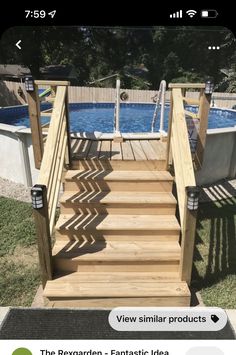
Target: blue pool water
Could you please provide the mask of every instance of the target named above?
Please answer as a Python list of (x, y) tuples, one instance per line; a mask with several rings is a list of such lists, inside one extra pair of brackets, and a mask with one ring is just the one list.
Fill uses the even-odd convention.
[[(108, 133), (113, 132), (114, 116), (114, 104), (107, 103), (91, 104), (82, 103), (80, 104), (70, 104), (70, 128), (72, 132), (79, 132), (83, 131), (90, 132), (99, 131)], [(120, 128), (121, 132), (151, 132), (151, 123), (155, 106), (154, 104), (121, 104), (120, 117)], [(27, 107), (17, 106), (19, 107), (3, 108), (0, 109), (0, 123), (3, 123), (13, 125), (30, 127)], [(232, 127), (236, 126), (236, 111), (212, 108), (209, 115), (208, 128), (213, 128)], [(167, 126), (169, 110), (169, 106), (165, 106), (165, 116), (164, 129), (167, 130)], [(50, 119), (44, 116), (42, 119), (42, 123), (47, 123)], [(158, 118), (156, 127), (156, 131), (158, 131), (160, 122), (159, 117)], [(194, 112), (196, 108), (192, 107), (188, 107), (187, 109)], [(45, 109), (49, 107), (49, 104), (45, 104), (43, 108)]]

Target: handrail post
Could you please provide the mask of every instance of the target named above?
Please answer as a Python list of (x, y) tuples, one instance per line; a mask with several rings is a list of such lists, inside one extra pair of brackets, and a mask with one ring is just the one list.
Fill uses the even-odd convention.
[(69, 167), (67, 168), (71, 168), (72, 164), (72, 160), (71, 143), (70, 127), (69, 112), (69, 106), (68, 91), (68, 87), (66, 88), (65, 105), (65, 109), (66, 123), (67, 141), (66, 159), (66, 165)]
[(171, 89), (170, 98), (170, 109), (169, 113), (168, 128), (167, 144), (166, 153), (166, 170), (170, 169), (169, 168), (169, 165), (172, 164), (171, 147), (171, 138), (172, 130), (173, 112), (173, 98), (172, 91)]
[(165, 102), (166, 86), (166, 82), (167, 81), (163, 80), (161, 82), (161, 105), (160, 122), (160, 133), (161, 137), (164, 131), (164, 123), (165, 107)]
[(191, 282), (192, 269), (193, 263), (193, 259), (195, 243), (195, 236), (197, 216), (197, 210), (190, 211), (187, 207), (187, 194), (185, 194), (185, 204), (183, 220), (182, 231), (181, 247), (180, 270), (180, 277), (182, 281), (186, 281), (189, 286)]
[(211, 98), (212, 94), (206, 94), (204, 89), (201, 89), (200, 96), (200, 103), (199, 107), (198, 116), (200, 118), (200, 122), (198, 136), (196, 150), (195, 157), (195, 161), (197, 169), (200, 169), (202, 165), (206, 140), (206, 136), (208, 124), (208, 119), (210, 108)]
[(40, 265), (42, 282), (43, 288), (45, 287), (47, 280), (51, 280), (53, 271), (52, 264), (52, 251), (50, 234), (49, 225), (48, 206), (47, 197), (47, 189), (45, 185), (36, 185), (31, 189), (32, 202), (36, 227), (37, 240), (38, 248), (39, 261)]
[(34, 91), (28, 92), (27, 93), (27, 99), (29, 112), (31, 131), (33, 149), (35, 166), (36, 169), (40, 169), (40, 167), (43, 155), (43, 140), (41, 124), (40, 119), (40, 103), (38, 93), (38, 87), (34, 82)]

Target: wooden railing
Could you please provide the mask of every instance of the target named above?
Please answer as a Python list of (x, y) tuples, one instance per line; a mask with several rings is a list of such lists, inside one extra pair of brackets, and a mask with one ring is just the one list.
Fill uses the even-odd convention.
[[(55, 99), (56, 91), (58, 86), (68, 86), (71, 84), (67, 81), (53, 81), (35, 80), (34, 83), (34, 90), (31, 92), (27, 92), (27, 99), (29, 111), (31, 129), (32, 137), (32, 141), (34, 156), (34, 160), (36, 169), (40, 169), (41, 163), (43, 157), (44, 147), (42, 128), (40, 120), (40, 117), (47, 116), (52, 116), (52, 109), (48, 109), (41, 112), (40, 103), (42, 100), (39, 96), (38, 90), (39, 86), (49, 86), (51, 89), (51, 93), (49, 97), (45, 101), (53, 103)], [(68, 91), (66, 91), (66, 103), (68, 106)]]
[[(54, 103), (52, 108), (51, 117), (46, 142), (42, 150), (36, 150), (41, 144), (42, 129), (40, 123), (40, 112), (37, 118), (38, 122), (35, 125), (38, 130), (37, 135), (32, 130), (32, 139), (34, 134), (33, 144), (41, 142), (35, 146), (36, 152), (35, 156), (38, 157), (42, 154), (41, 161), (39, 159), (40, 166), (40, 170), (37, 183), (32, 189), (32, 200), (36, 195), (38, 190), (42, 203), (41, 208), (34, 208), (34, 215), (36, 223), (36, 227), (40, 265), (41, 269), (43, 286), (52, 278), (52, 257), (51, 238), (54, 230), (56, 210), (58, 202), (59, 194), (62, 178), (63, 168), (65, 164), (70, 166), (71, 163), (69, 122), (68, 111), (68, 102), (67, 85), (61, 86), (59, 82), (59, 86), (55, 86), (55, 94), (52, 98)], [(29, 109), (32, 115), (32, 109), (29, 102)], [(35, 108), (38, 104), (34, 103)], [(46, 82), (50, 85), (52, 82)], [(57, 83), (53, 82), (54, 86)]]
[[(197, 210), (191, 210), (187, 207), (188, 199), (187, 191), (189, 187), (193, 189), (196, 185), (195, 178), (193, 160), (189, 143), (189, 136), (185, 116), (192, 114), (184, 109), (184, 103), (199, 105), (198, 116), (200, 120), (199, 136), (198, 138), (201, 144), (201, 157), (197, 155), (199, 163), (202, 161), (206, 135), (207, 120), (210, 104), (210, 97), (206, 97), (204, 90), (205, 84), (171, 84), (168, 86), (172, 88), (169, 122), (169, 126), (167, 146), (167, 163), (173, 162), (175, 173), (175, 177), (178, 201), (179, 214), (181, 229), (181, 249), (180, 276), (182, 280), (190, 284), (191, 278), (195, 237)], [(200, 100), (185, 98), (185, 92), (187, 88), (191, 88), (200, 89)], [(196, 156), (198, 153), (198, 143), (197, 150)]]
[[(206, 142), (206, 137), (208, 122), (208, 117), (210, 109), (211, 94), (205, 94), (205, 84), (203, 83), (184, 84), (180, 83), (171, 83), (167, 86), (172, 90), (170, 97), (170, 107), (172, 107), (173, 101), (173, 89), (181, 89), (182, 99), (184, 104), (199, 106), (196, 114), (190, 111), (184, 110), (185, 115), (195, 118), (199, 120), (199, 124), (197, 144), (195, 152), (193, 154), (193, 159), (196, 169), (200, 169), (202, 167), (204, 151)], [(186, 96), (188, 89), (192, 90), (194, 89), (199, 91), (198, 99), (192, 98)], [(168, 157), (167, 162), (167, 166), (171, 162), (170, 145), (170, 136), (168, 133), (169, 139), (168, 138), (167, 153)], [(169, 132), (171, 129), (171, 121), (172, 109), (170, 109), (169, 126)]]

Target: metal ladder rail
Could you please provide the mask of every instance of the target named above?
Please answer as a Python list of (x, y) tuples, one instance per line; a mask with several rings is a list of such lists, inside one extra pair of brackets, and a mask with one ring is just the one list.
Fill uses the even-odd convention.
[(164, 120), (165, 102), (166, 85), (166, 81), (164, 80), (162, 80), (160, 84), (159, 89), (157, 96), (157, 99), (153, 116), (151, 127), (151, 132), (154, 132), (154, 129), (155, 127), (159, 109), (160, 105), (161, 106), (160, 123), (160, 127), (159, 132), (161, 133), (165, 132), (163, 128), (164, 128)]
[(114, 116), (114, 133), (119, 135), (120, 133), (119, 119), (120, 117), (120, 80), (118, 77), (116, 80), (116, 95), (115, 99)]

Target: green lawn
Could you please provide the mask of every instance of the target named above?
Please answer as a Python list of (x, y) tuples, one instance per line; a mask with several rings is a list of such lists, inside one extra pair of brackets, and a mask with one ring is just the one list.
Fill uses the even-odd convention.
[(216, 203), (202, 203), (199, 208), (195, 251), (192, 284), (193, 288), (200, 291), (205, 305), (210, 306), (216, 306), (224, 308), (236, 308), (236, 205), (235, 198), (227, 201), (223, 201)]
[(40, 282), (35, 231), (31, 205), (28, 203), (20, 202), (12, 199), (6, 198), (0, 196), (0, 271), (0, 306), (30, 306)]

